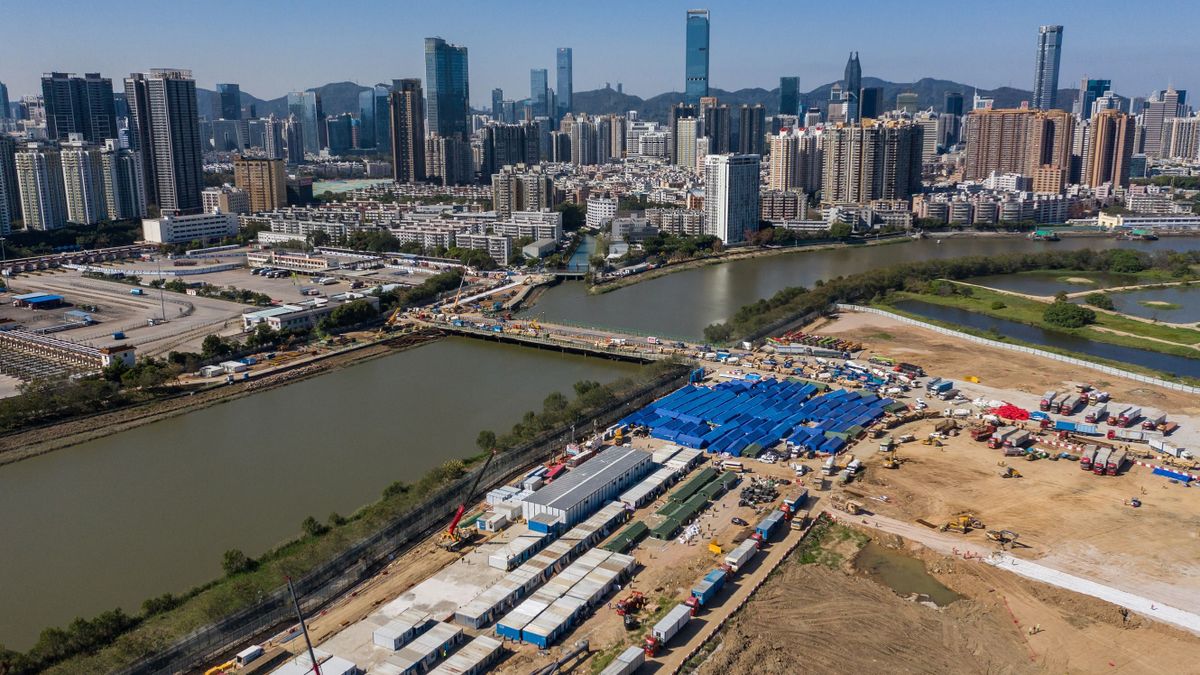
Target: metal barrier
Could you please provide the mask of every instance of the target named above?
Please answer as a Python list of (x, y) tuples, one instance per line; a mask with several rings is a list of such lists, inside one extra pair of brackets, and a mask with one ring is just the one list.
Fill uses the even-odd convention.
[(875, 308), (846, 304), (837, 304), (837, 310), (844, 311), (869, 313), (887, 317), (905, 324), (913, 325), (945, 335), (992, 347), (1034, 355), (1145, 383), (1173, 390), (1196, 394), (1200, 394), (1200, 387), (1174, 382), (1097, 363), (1040, 349), (993, 340), (946, 328)]
[[(311, 615), (358, 584), (370, 579), (410, 545), (446, 525), (451, 507), (465, 501), (479, 469), (466, 474), (397, 517), (384, 529), (356, 543), (346, 551), (296, 580), (295, 585), (303, 613)], [(280, 587), (255, 604), (191, 633), (166, 648), (119, 671), (124, 675), (171, 673), (189, 670), (256, 636), (263, 635), (294, 620), (294, 612), (285, 588)], [(531, 465), (548, 459), (574, 436), (573, 426), (565, 426), (497, 456), (480, 483), (483, 492), (517, 475)], [(681, 373), (665, 375), (624, 395), (621, 400), (593, 413), (575, 424), (581, 428), (593, 420), (600, 426), (605, 426), (686, 383), (688, 373), (685, 368)]]

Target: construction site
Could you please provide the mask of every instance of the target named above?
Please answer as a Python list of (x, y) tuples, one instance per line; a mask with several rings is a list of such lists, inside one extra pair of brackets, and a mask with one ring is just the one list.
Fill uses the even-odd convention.
[(338, 672), (422, 673), (679, 672), (796, 672), (785, 647), (803, 643), (806, 672), (1023, 672), (1072, 671), (1181, 672), (1200, 655), (1200, 547), (1187, 529), (1200, 511), (1187, 487), (1198, 473), (1191, 459), (1200, 411), (1189, 395), (1120, 380), (1097, 381), (1092, 372), (955, 343), (951, 337), (890, 325), (884, 317), (849, 315), (810, 328), (855, 351), (853, 361), (756, 352), (742, 355), (739, 365), (695, 372), (693, 382), (497, 489), (474, 491), (442, 534), (399, 556), (377, 579), (304, 622), (315, 649), (308, 651), (299, 624), (246, 649), (263, 650), (246, 668), (251, 672), (311, 672), (311, 653)]

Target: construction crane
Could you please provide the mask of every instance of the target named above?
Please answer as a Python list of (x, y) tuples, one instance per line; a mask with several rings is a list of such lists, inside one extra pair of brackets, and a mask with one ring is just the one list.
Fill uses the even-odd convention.
[(465, 513), (467, 506), (473, 502), (479, 484), (489, 465), (498, 453), (497, 449), (492, 449), (482, 468), (478, 474), (465, 500), (459, 506), (447, 530), (439, 540), (438, 546), (449, 551), (457, 551), (467, 540), (458, 531), (458, 526)]
[(467, 276), (464, 268), (462, 271), (460, 279), (460, 283), (454, 298), (453, 302), (449, 305), (441, 307), (443, 312), (448, 312), (458, 310), (460, 302)]

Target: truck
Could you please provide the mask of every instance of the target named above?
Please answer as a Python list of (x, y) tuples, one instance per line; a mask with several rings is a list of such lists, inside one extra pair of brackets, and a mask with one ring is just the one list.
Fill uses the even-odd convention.
[(836, 474), (838, 469), (836, 456), (831, 455), (823, 465), (822, 470), (823, 475), (828, 476), (832, 476)]
[(972, 427), (970, 427), (969, 432), (973, 440), (979, 442), (985, 442), (996, 430), (996, 426), (990, 423)]
[(1047, 391), (1040, 400), (1039, 409), (1042, 411), (1050, 411), (1055, 404), (1056, 400), (1059, 396), (1058, 392), (1052, 391)]
[(140, 288), (134, 288), (129, 291), (130, 295), (138, 296), (142, 296), (146, 295), (145, 291)]
[(1125, 462), (1128, 454), (1123, 450), (1115, 450), (1110, 453), (1106, 462), (1105, 475), (1113, 476), (1117, 475)]
[(1076, 431), (1077, 426), (1075, 422), (1064, 420), (1056, 420), (1051, 424), (1051, 420), (1047, 419), (1041, 422), (1042, 428), (1052, 428), (1056, 431)]
[(645, 654), (644, 650), (635, 646), (631, 646), (625, 650), (612, 661), (605, 669), (601, 671), (600, 675), (631, 675), (637, 671), (645, 662)]
[(1018, 427), (1013, 426), (998, 428), (988, 439), (987, 444), (989, 448), (996, 449), (1003, 447), (1007, 438), (1018, 431)]
[(708, 574), (692, 588), (690, 596), (684, 604), (696, 610), (709, 604), (723, 586), (728, 575), (727, 569), (717, 568)]
[(1131, 406), (1127, 406), (1120, 405), (1109, 408), (1106, 423), (1110, 426), (1114, 426), (1118, 425), (1120, 416), (1133, 407)]
[(1094, 424), (1102, 421), (1107, 413), (1107, 403), (1097, 403), (1088, 406), (1084, 411), (1084, 420), (1085, 422)]
[(1068, 394), (1058, 403), (1058, 412), (1062, 415), (1072, 415), (1082, 399), (1078, 394)]
[(801, 488), (798, 492), (792, 496), (784, 499), (784, 506), (793, 514), (799, 511), (805, 504), (808, 498), (808, 488)]
[(1027, 430), (1018, 430), (1015, 432), (1005, 437), (1003, 441), (1004, 447), (1020, 448), (1029, 443), (1031, 439), (1031, 433)]
[(1090, 470), (1095, 459), (1098, 450), (1097, 446), (1088, 444), (1084, 449), (1080, 457), (1080, 468), (1086, 471)]
[(1091, 463), (1091, 470), (1093, 474), (1102, 475), (1105, 473), (1109, 456), (1117, 450), (1112, 448), (1102, 447), (1096, 453)]
[(1107, 438), (1110, 440), (1121, 440), (1135, 442), (1147, 442), (1153, 437), (1152, 432), (1122, 428), (1121, 427), (1107, 430)]
[(1109, 401), (1110, 397), (1109, 393), (1105, 391), (1100, 391), (1093, 389), (1087, 393), (1088, 401), (1095, 403), (1104, 403)]
[(1170, 456), (1182, 459), (1192, 459), (1192, 453), (1186, 450), (1174, 446), (1158, 438), (1151, 438), (1148, 443), (1152, 449)]
[(951, 418), (949, 417), (963, 418), (971, 416), (972, 411), (967, 408), (960, 408), (954, 409), (950, 408), (946, 408), (943, 413), (944, 417)]
[(1143, 430), (1158, 430), (1160, 426), (1166, 425), (1167, 420), (1165, 413), (1154, 413), (1156, 414), (1147, 413), (1141, 425)]
[(1104, 435), (1104, 432), (1100, 431), (1096, 424), (1080, 423), (1076, 423), (1074, 429), (1074, 433), (1088, 435)]
[(672, 639), (692, 618), (692, 609), (685, 604), (681, 603), (674, 608), (653, 627), (650, 635), (646, 637), (644, 647), (645, 654), (651, 657), (655, 656), (660, 648)]
[(740, 543), (737, 547), (726, 556), (725, 563), (735, 572), (740, 572), (756, 556), (759, 549), (758, 542), (753, 539), (746, 539)]
[(940, 399), (946, 401), (953, 400), (957, 398), (960, 394), (959, 390), (955, 388), (950, 388), (942, 391), (937, 394)]
[(948, 391), (953, 389), (953, 382), (949, 380), (938, 380), (938, 381), (931, 383), (927, 388), (931, 394), (940, 395)]
[(1142, 408), (1134, 406), (1127, 409), (1118, 416), (1118, 425), (1125, 428), (1129, 427), (1139, 419), (1142, 415)]
[(839, 472), (837, 481), (839, 485), (845, 485), (849, 483), (853, 478), (854, 472), (847, 468)]

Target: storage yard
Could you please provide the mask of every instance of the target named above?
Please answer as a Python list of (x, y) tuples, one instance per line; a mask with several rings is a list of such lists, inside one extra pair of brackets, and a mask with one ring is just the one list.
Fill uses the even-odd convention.
[[(928, 354), (886, 342), (846, 363), (789, 357), (804, 379), (778, 380), (779, 358), (752, 357), (636, 411), (587, 445), (567, 447), (560, 458), (486, 494), (485, 506), (463, 522), (475, 533), (458, 561), (364, 607), (362, 597), (330, 610), (341, 625), (312, 620), (322, 649), (371, 672), (424, 672), (457, 657), (469, 639), (496, 639), (502, 647), (487, 653), (497, 671), (518, 673), (586, 658), (595, 659), (594, 672), (629, 673), (640, 667), (674, 671), (784, 561), (783, 579), (802, 578), (806, 587), (785, 592), (772, 580), (715, 644), (736, 639), (747, 654), (776, 643), (755, 606), (768, 602), (766, 613), (805, 617), (803, 635), (837, 635), (813, 621), (810, 607), (854, 614), (866, 656), (881, 658), (872, 622), (902, 638), (905, 618), (920, 623), (904, 652), (916, 658), (950, 629), (965, 648), (1002, 631), (987, 647), (947, 652), (946, 658), (976, 654), (966, 672), (1025, 671), (1097, 659), (1082, 648), (1060, 649), (1062, 641), (1120, 638), (1116, 657), (1153, 664), (1175, 663), (1158, 653), (1164, 645), (1181, 644), (1200, 653), (1196, 637), (1143, 616), (1148, 605), (1189, 611), (1200, 605), (1200, 547), (1191, 536), (1169, 536), (1200, 512), (1191, 497), (1187, 447), (1196, 447), (1197, 418), (1172, 406), (1175, 394), (1117, 382), (1050, 381), (1044, 373), (1022, 389), (992, 380), (975, 382)], [(954, 574), (952, 587), (985, 609), (963, 604), (939, 610), (906, 601), (875, 582), (824, 569), (799, 569), (784, 560), (819, 511), (884, 519), (912, 542), (936, 538), (944, 551), (920, 553)], [(1112, 622), (1120, 609), (1095, 598), (1031, 581), (975, 560), (997, 549), (1156, 603), (1137, 604), (1119, 629)], [(464, 633), (433, 662), (405, 652), (404, 641), (442, 624)], [(1033, 618), (1062, 629), (1052, 638), (1031, 638), (1008, 626)], [(843, 650), (832, 647), (815, 655), (815, 670), (832, 669)], [(1012, 615), (1006, 620), (985, 586), (1004, 590)], [(718, 650), (712, 663), (735, 669), (746, 664)], [(1083, 624), (1060, 606), (1096, 617)], [(896, 357), (922, 364), (882, 367)], [(857, 325), (855, 338), (870, 343), (869, 330)], [(1057, 645), (1053, 659), (1034, 644)]]

